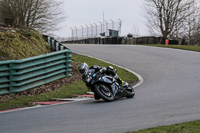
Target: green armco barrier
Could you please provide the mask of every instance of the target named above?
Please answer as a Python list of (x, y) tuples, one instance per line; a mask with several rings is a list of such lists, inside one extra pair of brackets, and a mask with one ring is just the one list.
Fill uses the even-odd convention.
[(70, 65), (71, 59), (71, 50), (67, 49), (47, 54), (29, 58), (18, 60), (0, 61), (0, 95), (4, 94), (20, 92), (25, 90), (39, 86), (53, 81), (62, 78), (71, 76), (70, 71), (71, 73), (71, 68), (72, 66)]

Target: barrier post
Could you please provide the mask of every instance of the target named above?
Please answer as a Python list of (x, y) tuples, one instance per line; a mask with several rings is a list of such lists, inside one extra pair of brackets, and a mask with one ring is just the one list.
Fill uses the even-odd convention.
[(73, 70), (71, 69), (69, 69), (73, 66), (69, 63), (73, 60), (71, 60), (72, 55), (69, 54), (71, 54), (71, 50), (68, 50), (66, 53), (66, 75), (67, 77), (71, 77), (72, 75), (69, 73)]
[(165, 45), (169, 45), (169, 40), (167, 39), (166, 38)]

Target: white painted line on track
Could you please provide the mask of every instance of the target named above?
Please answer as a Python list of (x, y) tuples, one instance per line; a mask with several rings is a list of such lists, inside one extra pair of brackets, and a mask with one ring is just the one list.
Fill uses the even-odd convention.
[[(77, 99), (75, 98), (71, 99), (69, 98), (64, 99), (67, 100), (67, 99), (71, 102), (61, 103), (50, 105), (38, 105), (33, 107), (29, 107), (16, 110), (7, 111), (3, 112), (5, 111), (0, 112), (0, 114), (4, 113), (15, 112), (25, 110), (33, 109), (49, 106), (54, 106), (63, 104), (67, 104), (86, 100), (90, 100), (93, 98), (77, 98)], [(135, 88), (141, 85), (144, 81), (143, 77), (139, 74), (131, 70), (115, 64), (101, 59), (91, 56), (79, 53), (75, 53), (77, 54), (90, 57), (93, 58), (94, 58), (107, 63), (112, 64), (119, 67), (124, 69), (132, 73), (138, 77), (139, 81), (136, 85), (133, 86), (133, 88)], [(58, 97), (57, 99), (59, 99)]]
[(68, 102), (75, 101), (79, 101), (90, 100), (94, 98), (56, 98), (53, 100), (64, 101), (70, 101)]
[(141, 85), (142, 83), (143, 85), (144, 80), (142, 76), (139, 74), (131, 70), (121, 66), (115, 64), (101, 59), (91, 56), (84, 54), (78, 53), (74, 53), (77, 54), (89, 57), (94, 58), (107, 63), (112, 64), (116, 66), (124, 69), (130, 72), (138, 77), (139, 81), (136, 85), (135, 85), (131, 87), (135, 88)]

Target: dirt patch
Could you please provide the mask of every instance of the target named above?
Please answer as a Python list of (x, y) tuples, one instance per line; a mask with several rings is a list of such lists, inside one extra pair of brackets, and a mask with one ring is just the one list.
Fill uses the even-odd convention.
[(17, 27), (14, 27), (8, 26), (5, 24), (0, 22), (0, 32), (13, 32), (20, 31), (29, 30), (32, 28), (25, 28), (19, 27), (21, 28)]

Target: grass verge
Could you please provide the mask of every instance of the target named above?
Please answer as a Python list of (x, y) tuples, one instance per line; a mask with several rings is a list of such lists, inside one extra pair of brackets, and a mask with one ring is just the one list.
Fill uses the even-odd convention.
[[(68, 98), (73, 96), (74, 95), (85, 94), (88, 90), (84, 83), (80, 80), (78, 80), (71, 83), (66, 84), (60, 88), (54, 91), (49, 92), (38, 95), (21, 97), (22, 98), (15, 98), (11, 100), (4, 101), (0, 101), (0, 111), (10, 109), (17, 108), (28, 107), (30, 102), (51, 101), (50, 100), (53, 98)], [(104, 67), (111, 65), (116, 69), (118, 70), (118, 75), (124, 80), (131, 83), (139, 81), (138, 80), (138, 78), (134, 75), (126, 70), (115, 66), (111, 64), (106, 63), (93, 58), (88, 57), (75, 54), (72, 54), (72, 59), (75, 65), (75, 68), (73, 68), (74, 71), (78, 71), (78, 68), (77, 68), (80, 63), (85, 62), (89, 64), (87, 65), (93, 65), (106, 66)]]
[(185, 50), (193, 51), (200, 52), (200, 46), (196, 46), (182, 45), (166, 45), (168, 46), (164, 45), (158, 45), (154, 44), (156, 45), (144, 45), (147, 46), (153, 46), (158, 47), (171, 48)]
[(6, 101), (0, 104), (0, 109), (1, 111), (4, 110), (18, 108), (28, 107), (30, 102), (36, 102), (47, 101), (51, 101), (52, 98), (61, 98), (72, 97), (74, 95), (83, 94), (87, 92), (87, 89), (81, 81), (77, 81), (72, 83), (71, 83), (64, 86), (55, 91), (50, 92), (38, 95), (32, 96), (27, 96), (20, 98), (18, 98)]
[(136, 131), (130, 132), (126, 132), (129, 133), (200, 133), (200, 121), (192, 121), (194, 122), (190, 122), (178, 124), (168, 126), (164, 126), (155, 128), (150, 128), (143, 130)]

